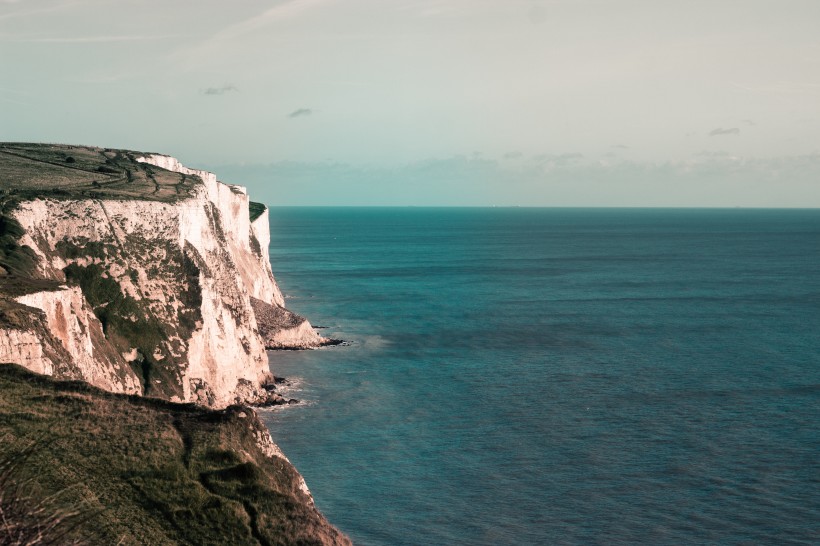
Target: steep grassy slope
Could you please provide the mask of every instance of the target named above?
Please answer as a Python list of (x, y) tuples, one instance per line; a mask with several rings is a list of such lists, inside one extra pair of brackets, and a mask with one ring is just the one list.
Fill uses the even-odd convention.
[(57, 494), (47, 505), (67, 511), (77, 510), (91, 517), (75, 519), (78, 526), (65, 540), (75, 536), (91, 544), (154, 545), (186, 544), (199, 545), (350, 544), (316, 511), (297, 471), (280, 455), (252, 410), (237, 406), (218, 411), (135, 396), (115, 395), (78, 382), (60, 382), (31, 373), (18, 366), (0, 364), (0, 460), (13, 459), (34, 442), (39, 442), (17, 473), (20, 481), (30, 480), (27, 488), (39, 500)]

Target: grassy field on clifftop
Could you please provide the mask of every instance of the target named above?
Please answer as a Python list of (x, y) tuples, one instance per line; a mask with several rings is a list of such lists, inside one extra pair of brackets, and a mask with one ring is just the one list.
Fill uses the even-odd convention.
[(137, 152), (82, 146), (18, 143), (0, 143), (0, 172), (2, 176), (1, 197), (5, 199), (47, 197), (58, 199), (146, 199), (169, 202), (188, 197), (192, 189), (199, 181), (198, 177), (171, 172), (136, 160), (141, 154)]
[[(173, 202), (190, 197), (195, 186), (200, 183), (199, 177), (172, 172), (135, 160), (144, 154), (137, 152), (84, 146), (26, 143), (0, 143), (0, 288), (6, 295), (17, 295), (45, 288), (30, 279), (35, 259), (32, 251), (16, 244), (23, 231), (11, 214), (20, 202), (36, 198), (61, 200), (78, 199), (145, 200)], [(0, 301), (0, 312), (5, 305)]]
[(254, 438), (264, 428), (250, 409), (238, 407), (216, 412), (193, 405), (173, 404), (154, 399), (111, 394), (79, 382), (60, 382), (31, 373), (18, 366), (0, 363), (0, 461), (13, 461), (33, 446), (14, 475), (31, 497), (57, 512), (79, 511), (83, 516), (74, 520), (78, 525), (63, 542), (74, 536), (89, 544), (156, 545), (186, 544), (203, 545), (345, 544), (347, 540), (328, 524), (299, 490), (299, 478), (294, 468), (283, 459), (266, 457)]

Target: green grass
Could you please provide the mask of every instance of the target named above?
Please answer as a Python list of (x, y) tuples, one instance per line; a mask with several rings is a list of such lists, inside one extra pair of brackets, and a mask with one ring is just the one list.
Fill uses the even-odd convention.
[(257, 202), (249, 201), (249, 207), (250, 221), (252, 222), (259, 218), (267, 209), (266, 205)]
[[(21, 227), (10, 214), (20, 202), (38, 198), (48, 198), (61, 200), (80, 199), (133, 199), (172, 202), (189, 197), (199, 182), (197, 177), (175, 173), (135, 161), (142, 153), (82, 146), (18, 143), (0, 143), (0, 178), (2, 182), (0, 189), (0, 299), (44, 289), (43, 282), (32, 278), (36, 263), (35, 255), (31, 249), (19, 245), (18, 241), (23, 232)], [(94, 257), (104, 250), (98, 243), (90, 243), (80, 252), (75, 248), (57, 248), (58, 252), (69, 258), (85, 255)]]
[(0, 266), (6, 274), (29, 275), (36, 265), (36, 257), (31, 249), (19, 245), (18, 240), (24, 233), (22, 226), (11, 215), (13, 204), (0, 202)]
[(0, 143), (0, 170), (3, 174), (3, 187), (0, 199), (14, 198), (18, 200), (45, 197), (60, 199), (99, 198), (110, 199), (144, 199), (171, 202), (188, 197), (198, 181), (197, 177), (175, 173), (136, 161), (141, 154), (136, 152), (79, 146), (18, 143)]
[[(151, 300), (138, 300), (123, 292), (119, 282), (109, 274), (110, 263), (116, 258), (117, 248), (86, 242), (83, 246), (67, 243), (57, 249), (64, 255), (70, 257), (97, 257), (101, 262), (82, 266), (72, 263), (64, 269), (67, 284), (78, 286), (101, 324), (107, 340), (121, 353), (136, 348), (140, 357), (130, 364), (141, 381), (145, 394), (166, 397), (183, 396), (181, 373), (186, 358), (183, 346), (177, 346), (177, 356), (167, 355), (158, 361), (154, 356), (154, 350), (175, 338), (189, 339), (201, 318), (202, 297), (199, 282), (199, 269), (193, 257), (195, 252), (190, 246), (183, 252), (172, 246), (165, 249), (166, 260), (151, 274), (155, 278), (164, 278), (174, 289), (174, 295), (180, 304), (175, 315), (166, 316), (164, 320), (150, 306)], [(134, 253), (138, 250), (132, 240), (130, 247)]]
[[(124, 341), (118, 344), (122, 351), (134, 346), (143, 357), (134, 363), (136, 373), (142, 380), (143, 388), (146, 395), (152, 394), (153, 379), (157, 379), (157, 372), (163, 368), (156, 365), (151, 356), (154, 350), (166, 337), (163, 327), (144, 307), (143, 303), (123, 293), (118, 282), (110, 277), (103, 275), (104, 269), (97, 263), (84, 267), (72, 264), (65, 268), (66, 280), (69, 284), (77, 284), (102, 325), (104, 334), (111, 342)], [(165, 384), (172, 384), (179, 381), (175, 375), (173, 382), (169, 382), (167, 377), (163, 377)], [(174, 367), (175, 372), (179, 367)]]
[(10, 199), (4, 199), (0, 195), (0, 324), (4, 324), (2, 311), (11, 308), (16, 307), (10, 299), (24, 294), (41, 290), (54, 290), (59, 283), (55, 281), (34, 278), (33, 274), (36, 264), (37, 257), (30, 248), (20, 245), (18, 240), (24, 233), (22, 226), (10, 214), (17, 202)]
[(57, 494), (59, 508), (81, 508), (84, 513), (97, 514), (79, 525), (74, 535), (92, 544), (155, 545), (185, 544), (200, 545), (253, 544), (329, 544), (342, 539), (298, 490), (298, 474), (286, 460), (266, 458), (253, 438), (264, 428), (251, 410), (237, 406), (216, 412), (189, 404), (181, 405), (150, 398), (111, 394), (78, 382), (59, 382), (31, 373), (18, 366), (2, 364), (0, 372), (0, 460), (12, 460), (34, 442), (48, 439), (43, 447), (26, 456), (20, 475), (43, 499)]

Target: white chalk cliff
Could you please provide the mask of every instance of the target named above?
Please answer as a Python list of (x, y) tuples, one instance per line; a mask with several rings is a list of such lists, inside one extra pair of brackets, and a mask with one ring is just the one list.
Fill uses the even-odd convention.
[(129, 199), (112, 197), (67, 198), (43, 196), (19, 201), (11, 214), (25, 232), (18, 242), (35, 253), (37, 279), (56, 281), (54, 287), (15, 296), (15, 302), (30, 313), (12, 325), (0, 323), (0, 362), (18, 363), (38, 373), (83, 380), (113, 392), (137, 393), (218, 407), (237, 402), (253, 402), (266, 395), (262, 385), (270, 379), (265, 347), (315, 347), (324, 341), (304, 319), (262, 328), (252, 302), (285, 314), (284, 299), (274, 279), (267, 250), (270, 239), (267, 209), (251, 221), (248, 195), (244, 188), (219, 182), (213, 173), (185, 168), (174, 158), (155, 154), (136, 157), (137, 161), (193, 178), (192, 191), (176, 200)]

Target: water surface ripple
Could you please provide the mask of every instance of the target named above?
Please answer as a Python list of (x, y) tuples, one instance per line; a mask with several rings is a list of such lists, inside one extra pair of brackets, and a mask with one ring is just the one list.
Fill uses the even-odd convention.
[(323, 513), (361, 545), (467, 544), (721, 543), (820, 544), (820, 211), (732, 210), (418, 209), (273, 208), (271, 212), (273, 269), (292, 309), (307, 316), (328, 335), (354, 341), (351, 347), (270, 355), (276, 374), (299, 379), (296, 396), (311, 403), (263, 414), (274, 437), (307, 480)]

